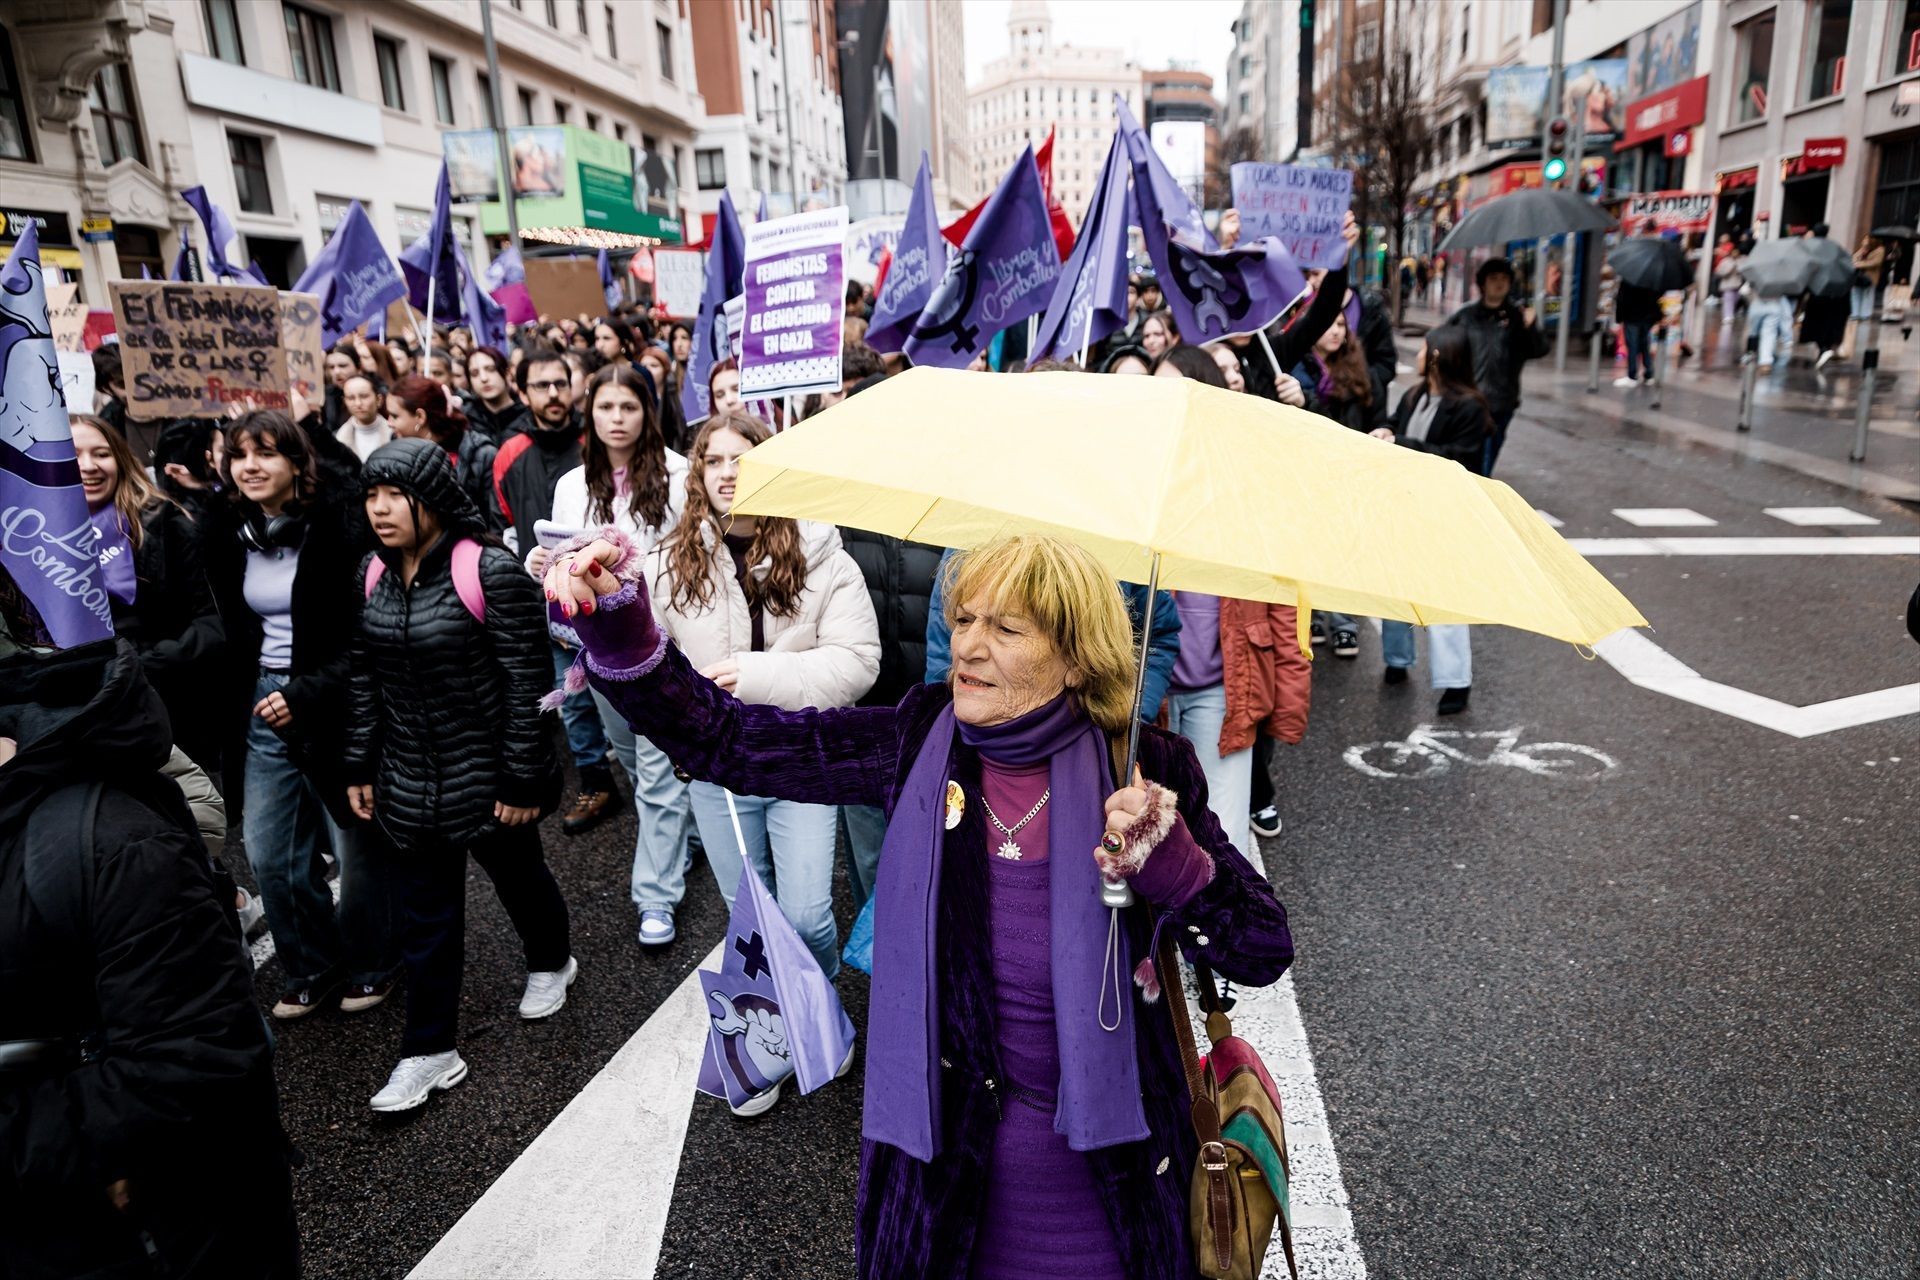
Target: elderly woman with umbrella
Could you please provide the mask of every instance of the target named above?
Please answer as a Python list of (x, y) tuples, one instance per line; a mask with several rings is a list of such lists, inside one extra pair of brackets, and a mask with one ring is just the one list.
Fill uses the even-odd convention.
[[(894, 707), (788, 711), (742, 704), (702, 678), (657, 632), (629, 550), (611, 537), (561, 549), (545, 580), (549, 597), (583, 637), (585, 676), (685, 770), (743, 792), (885, 806), (891, 818), (878, 868), (857, 1237), (861, 1276), (1195, 1276), (1187, 1196), (1226, 1164), (1194, 1164), (1215, 1093), (1194, 1062), (1171, 944), (1240, 983), (1271, 983), (1293, 958), (1285, 913), (1260, 872), (1220, 833), (1192, 747), (1133, 716), (1147, 635), (1136, 646), (1114, 578), (1300, 605), (1295, 645), (1305, 648), (1308, 601), (1416, 622), (1506, 622), (1587, 644), (1641, 618), (1514, 493), (1444, 460), (1325, 426), (1306, 412), (1179, 378), (1116, 379), (1065, 371), (998, 379), (923, 367), (894, 378), (759, 446), (743, 460), (735, 511), (845, 520), (896, 536), (967, 548), (945, 594), (954, 627), (950, 682), (916, 686)], [(1328, 537), (1336, 512), (1357, 510), (1369, 520)]]

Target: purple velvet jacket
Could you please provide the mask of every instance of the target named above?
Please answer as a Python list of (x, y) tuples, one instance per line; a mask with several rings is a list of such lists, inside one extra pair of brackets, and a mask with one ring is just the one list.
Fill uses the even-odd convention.
[[(893, 1146), (863, 1140), (857, 1215), (858, 1275), (876, 1280), (967, 1276), (1000, 1107), (986, 885), (987, 838), (980, 805), (968, 805), (959, 825), (945, 836), (937, 949), (943, 995), (940, 1015), (944, 1152), (931, 1162), (919, 1162)], [(614, 609), (573, 620), (599, 667), (589, 678), (631, 724), (692, 775), (746, 794), (830, 804), (884, 805), (889, 813), (933, 720), (951, 699), (945, 685), (916, 685), (893, 707), (789, 711), (741, 703), (698, 674), (675, 648), (637, 665), (627, 609)], [(1145, 1115), (1154, 1138), (1090, 1153), (1103, 1205), (1131, 1277), (1141, 1280), (1197, 1277), (1187, 1229), (1189, 1182), (1197, 1151), (1182, 1067), (1165, 999), (1147, 1005), (1136, 987), (1136, 1039)], [(1259, 986), (1276, 981), (1294, 957), (1284, 909), (1267, 883), (1231, 844), (1210, 812), (1199, 762), (1185, 739), (1148, 727), (1139, 746), (1142, 773), (1174, 792), (1187, 829), (1214, 860), (1214, 878), (1183, 905), (1164, 914), (1141, 900), (1123, 916), (1129, 947), (1128, 970), (1148, 952), (1154, 924), (1162, 913), (1185, 950), (1236, 983)], [(980, 794), (978, 753), (956, 740), (953, 775), (971, 796)]]

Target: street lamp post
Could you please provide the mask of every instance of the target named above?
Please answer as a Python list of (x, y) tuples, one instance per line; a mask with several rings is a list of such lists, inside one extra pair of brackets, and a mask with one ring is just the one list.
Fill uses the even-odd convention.
[(501, 93), (500, 71), (491, 13), (491, 0), (479, 0), (488, 73), (488, 83), (496, 146), (501, 167), (501, 196), (506, 212), (511, 244), (516, 256), (520, 256), (521, 244), (515, 195), (513, 188), (511, 158), (504, 121), (505, 117)]

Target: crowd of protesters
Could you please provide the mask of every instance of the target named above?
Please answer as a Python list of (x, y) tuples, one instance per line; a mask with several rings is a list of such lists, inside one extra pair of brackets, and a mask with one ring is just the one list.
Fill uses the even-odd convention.
[[(1275, 745), (1302, 741), (1312, 668), (1294, 648), (1292, 607), (1076, 579), (1090, 563), (1042, 545), (998, 550), (994, 562), (828, 524), (732, 514), (740, 458), (766, 439), (899, 372), (905, 361), (849, 339), (840, 391), (813, 395), (795, 416), (741, 398), (732, 361), (710, 371), (711, 416), (686, 422), (689, 328), (625, 307), (611, 315), (523, 326), (504, 349), (474, 344), (465, 329), (435, 330), (430, 348), (354, 335), (325, 353), (323, 387), (284, 410), (242, 409), (228, 421), (130, 422), (111, 348), (101, 348), (99, 413), (72, 418), (119, 641), (103, 660), (49, 654), (30, 604), (0, 582), (9, 675), (0, 702), (0, 814), (27, 814), (84, 747), (136, 774), (173, 754), (241, 837), (254, 894), (239, 889), (205, 845), (160, 872), (112, 874), (123, 847), (173, 823), (176, 794), (128, 785), (94, 816), (96, 945), (168, 913), (170, 974), (142, 973), (56, 1009), (58, 985), (31, 989), (32, 1020), (0, 1015), (0, 1039), (53, 1044), (28, 1072), (83, 1072), (79, 1046), (97, 1026), (153, 1026), (93, 1089), (127, 1094), (118, 1101), (31, 1096), (2, 1120), (15, 1165), (5, 1198), (74, 1235), (31, 1234), (35, 1275), (103, 1268), (128, 1249), (172, 1251), (186, 1274), (293, 1274), (285, 1191), (290, 1148), (276, 1121), (267, 1032), (252, 1008), (240, 934), (264, 927), (285, 975), (265, 1013), (283, 1026), (327, 1009), (354, 1016), (405, 992), (405, 1025), (387, 1081), (364, 1080), (374, 1111), (409, 1111), (468, 1075), (457, 1039), (467, 856), (485, 870), (524, 948), (523, 1020), (558, 1015), (581, 972), (544, 840), (587, 832), (633, 802), (632, 896), (639, 946), (666, 948), (700, 854), (728, 902), (749, 861), (828, 977), (841, 965), (832, 889), (842, 829), (856, 907), (871, 896), (897, 790), (854, 784), (850, 763), (753, 786), (766, 761), (714, 756), (714, 735), (744, 703), (785, 729), (841, 707), (866, 711), (830, 722), (859, 751), (895, 756), (865, 738), (937, 687), (983, 708), (1000, 674), (1030, 659), (1005, 628), (1038, 625), (1037, 643), (1090, 644), (1040, 599), (993, 598), (1035, 616), (987, 625), (988, 574), (1055, 573), (1117, 644), (1152, 620), (1147, 680), (1136, 705), (1101, 703), (1105, 729), (1136, 716), (1167, 730), (1147, 752), (1148, 779), (1204, 778), (1205, 809), (1183, 804), (1175, 847), (1141, 883), (1169, 902), (1252, 913), (1216, 934), (1221, 972), (1268, 981), (1285, 959), (1284, 915), (1242, 856), (1279, 832)], [(1520, 368), (1545, 348), (1533, 317), (1507, 298), (1513, 271), (1497, 260), (1481, 268), (1481, 298), (1425, 337), (1406, 383), (1381, 301), (1334, 270), (1259, 342), (1187, 343), (1148, 271), (1133, 279), (1127, 322), (1087, 356), (1090, 370), (1196, 380), (1490, 473), (1519, 399)], [(649, 605), (646, 631), (681, 655), (663, 679), (686, 696), (681, 716), (587, 685), (594, 596), (563, 621), (547, 605), (584, 548), (596, 548)], [(190, 1144), (208, 1123), (266, 1153), (243, 1195), (272, 1206), (229, 1235), (209, 1215), (232, 1177), (210, 1171), (194, 1198), (154, 1184), (151, 1143)], [(968, 751), (979, 747), (990, 822), (1049, 804), (1015, 745), (963, 726)], [(1428, 646), (1441, 715), (1465, 710), (1472, 676), (1466, 627), (1432, 627)], [(1404, 684), (1416, 657), (1412, 627), (1382, 624), (1383, 684)], [(1078, 367), (1023, 358), (1017, 340), (982, 353), (972, 366), (993, 377)], [(1094, 1197), (1077, 1157), (1045, 1133), (1048, 1155), (1020, 1176), (1073, 1176), (1072, 1194)], [(137, 1232), (87, 1236), (88, 1224), (130, 1196), (152, 1209)], [(995, 866), (987, 891), (1011, 910), (1035, 909), (1034, 884)], [(1315, 639), (1342, 660), (1358, 656), (1359, 621), (1332, 615)], [(1118, 687), (1107, 650), (1069, 653), (1090, 685)], [(1116, 793), (1122, 826), (1155, 802), (1152, 782)], [(0, 968), (0, 994), (28, 993), (34, 970)], [(78, 1155), (49, 1135), (69, 1121), (89, 1135)], [(863, 331), (870, 298), (849, 291), (849, 333)], [(228, 1087), (226, 1109), (210, 1119), (193, 1099)], [(1203, 880), (1230, 867), (1234, 908)], [(1052, 1047), (1030, 1038), (1018, 1047), (1061, 1069)], [(35, 840), (33, 823), (8, 821), (6, 841)], [(1057, 808), (1055, 836), (1083, 818)], [(1046, 822), (1024, 836), (1045, 849)]]

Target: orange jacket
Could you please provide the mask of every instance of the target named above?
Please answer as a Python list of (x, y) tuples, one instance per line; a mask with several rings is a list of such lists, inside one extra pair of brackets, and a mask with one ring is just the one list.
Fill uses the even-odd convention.
[(1258, 728), (1264, 726), (1267, 735), (1288, 743), (1299, 743), (1306, 729), (1310, 702), (1311, 665), (1296, 643), (1296, 611), (1294, 607), (1222, 597), (1220, 601), (1220, 638), (1227, 709), (1218, 749), (1223, 756), (1253, 746)]

